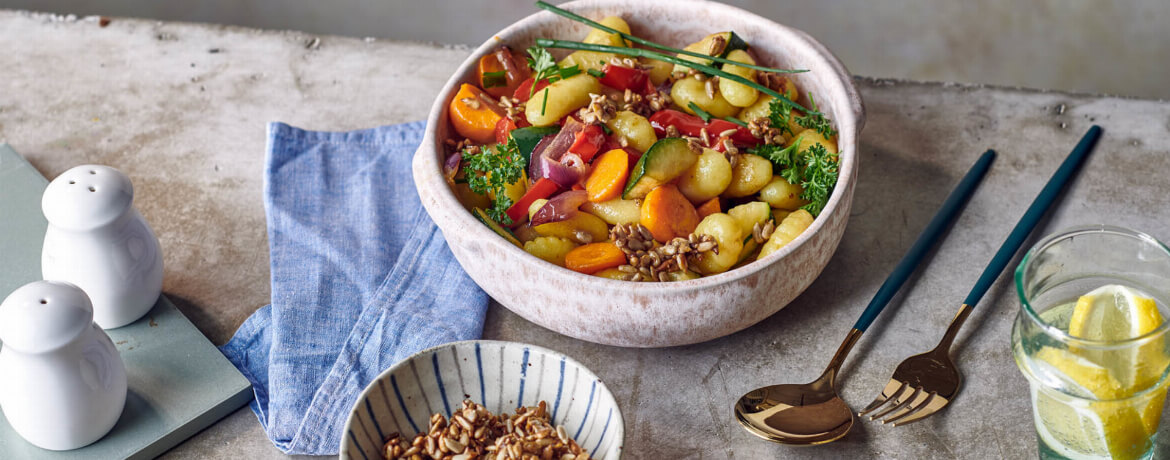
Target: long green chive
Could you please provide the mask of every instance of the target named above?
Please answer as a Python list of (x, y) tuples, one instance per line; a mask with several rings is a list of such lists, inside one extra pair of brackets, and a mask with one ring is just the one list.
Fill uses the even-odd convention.
[(704, 123), (709, 122), (712, 117), (710, 114), (697, 105), (693, 101), (688, 103), (688, 108), (690, 108), (695, 114), (701, 118)]
[(767, 72), (780, 73), (799, 73), (808, 72), (808, 69), (778, 69), (733, 61), (717, 56), (711, 56), (699, 53), (670, 47), (624, 33), (566, 10), (560, 8), (543, 1), (537, 1), (536, 6), (561, 16), (587, 25), (594, 28), (613, 34), (617, 34), (629, 41), (660, 50), (668, 51), (673, 53), (708, 59), (718, 62)]
[(786, 96), (756, 82), (724, 71), (714, 67), (682, 59), (646, 49), (622, 47), (543, 38), (536, 39), (538, 45), (547, 48), (555, 48), (604, 52), (628, 56), (643, 57), (684, 66), (698, 70), (709, 75), (717, 76), (752, 87), (781, 101), (785, 102), (807, 114), (824, 114), (818, 111), (808, 109), (787, 98)]
[(741, 120), (733, 116), (727, 116), (722, 118), (722, 119), (726, 121), (731, 122), (742, 127), (748, 127), (748, 124)]

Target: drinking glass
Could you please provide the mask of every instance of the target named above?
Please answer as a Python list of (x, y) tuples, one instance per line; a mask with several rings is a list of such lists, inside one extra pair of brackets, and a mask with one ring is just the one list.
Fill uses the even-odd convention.
[[(1123, 228), (1098, 225), (1072, 228), (1044, 238), (1027, 253), (1014, 273), (1020, 307), (1012, 332), (1012, 349), (1017, 365), (1029, 382), (1041, 458), (1104, 459), (1151, 458), (1166, 394), (1170, 356), (1167, 319), (1170, 294), (1170, 249), (1151, 236)], [(1080, 301), (1087, 306), (1107, 302), (1126, 307), (1091, 310), (1077, 306)], [(1087, 339), (1082, 337), (1110, 337), (1110, 333), (1119, 339)]]

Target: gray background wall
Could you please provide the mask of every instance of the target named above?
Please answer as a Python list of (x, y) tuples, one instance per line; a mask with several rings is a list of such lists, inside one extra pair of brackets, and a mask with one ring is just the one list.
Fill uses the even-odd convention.
[[(1164, 0), (878, 0), (771, 1), (763, 0), (727, 0), (732, 3), (785, 24), (801, 28), (826, 43), (856, 75), (981, 83), (1170, 99), (1170, 1)], [(273, 29), (293, 29), (315, 33), (452, 43), (477, 44), (512, 21), (536, 11), (530, 0), (457, 1), (453, 0), (391, 1), (329, 0), (203, 0), (179, 1), (126, 0), (0, 0), (0, 7), (82, 15), (126, 16), (230, 24)]]

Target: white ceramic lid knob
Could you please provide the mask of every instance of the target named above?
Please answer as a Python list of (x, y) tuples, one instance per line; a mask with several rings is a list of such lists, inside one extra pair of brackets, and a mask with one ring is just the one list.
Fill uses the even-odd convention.
[(131, 207), (133, 198), (133, 187), (128, 177), (119, 170), (107, 166), (97, 165), (82, 165), (70, 169), (60, 175), (47, 186), (42, 198), (42, 209), (47, 220), (52, 224), (65, 230), (78, 231), (90, 230), (112, 222), (127, 211)]
[(37, 281), (25, 285), (12, 292), (0, 305), (0, 340), (4, 346), (23, 353), (33, 354), (51, 351), (70, 343), (92, 325), (93, 309), (90, 299), (81, 289), (70, 283), (55, 281)]

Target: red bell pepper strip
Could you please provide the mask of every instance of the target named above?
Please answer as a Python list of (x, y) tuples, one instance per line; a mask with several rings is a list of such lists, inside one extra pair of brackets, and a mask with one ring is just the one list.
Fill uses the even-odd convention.
[(655, 113), (648, 119), (659, 138), (664, 137), (667, 126), (673, 126), (678, 130), (679, 134), (692, 137), (700, 137), (701, 131), (706, 125), (699, 117), (687, 114), (676, 110), (666, 109)]
[(739, 125), (722, 119), (711, 119), (707, 126), (707, 130), (709, 135), (714, 137), (728, 130), (733, 129), (737, 130), (729, 136), (735, 144), (742, 146), (754, 146), (760, 143), (760, 139), (753, 136), (748, 128)]
[(736, 145), (747, 146), (756, 146), (761, 141), (753, 136), (749, 129), (728, 121), (720, 119), (713, 119), (708, 123), (704, 123), (701, 118), (678, 111), (667, 109), (654, 113), (649, 120), (657, 135), (663, 137), (668, 126), (674, 126), (682, 136), (701, 137), (703, 129), (707, 131), (709, 145), (714, 145), (719, 134), (730, 129), (736, 130), (730, 137)]
[(550, 84), (546, 79), (536, 83), (536, 87), (533, 91), (532, 87), (534, 83), (534, 77), (530, 77), (519, 85), (513, 94), (513, 98), (519, 99), (522, 102), (527, 102), (530, 98), (531, 95), (542, 90)]
[(514, 225), (518, 225), (522, 218), (526, 217), (530, 206), (535, 200), (547, 198), (555, 193), (559, 188), (558, 184), (547, 178), (539, 178), (527, 191), (524, 195), (505, 212), (512, 220)]
[(604, 85), (620, 90), (630, 90), (640, 92), (645, 91), (649, 73), (645, 70), (609, 64), (604, 64), (602, 71), (605, 75), (598, 80)]
[(606, 137), (603, 131), (598, 125), (592, 124), (587, 124), (582, 130), (577, 133), (573, 144), (569, 147), (568, 152), (576, 154), (587, 164), (599, 150), (606, 141)]
[(519, 127), (507, 117), (503, 117), (496, 123), (494, 131), (495, 139), (497, 143), (506, 145), (509, 139), (509, 133)]

